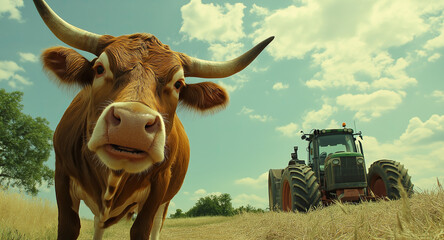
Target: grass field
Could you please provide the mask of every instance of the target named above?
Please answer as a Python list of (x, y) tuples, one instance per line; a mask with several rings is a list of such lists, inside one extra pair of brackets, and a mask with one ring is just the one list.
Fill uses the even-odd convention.
[[(413, 197), (392, 201), (365, 202), (360, 204), (337, 204), (306, 213), (282, 213), (270, 212), (254, 214), (244, 214), (231, 217), (206, 217), (182, 219), (167, 219), (161, 234), (161, 240), (197, 240), (222, 239), (245, 240), (326, 239), (429, 239), (444, 240), (444, 191), (442, 186), (438, 184), (435, 190), (416, 193)], [(56, 207), (44, 201), (33, 198), (27, 198), (22, 195), (0, 191), (0, 239), (56, 239), (56, 220), (57, 216)], [(104, 239), (129, 239), (129, 230), (132, 222), (123, 221), (111, 227), (105, 232)], [(79, 239), (92, 239), (93, 229), (93, 220), (82, 220), (82, 227)]]

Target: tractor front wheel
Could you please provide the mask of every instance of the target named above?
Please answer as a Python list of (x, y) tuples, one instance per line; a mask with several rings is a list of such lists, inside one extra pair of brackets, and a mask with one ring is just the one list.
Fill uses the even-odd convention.
[(407, 169), (405, 169), (403, 165), (398, 162), (390, 160), (378, 160), (371, 165), (368, 172), (368, 184), (370, 189), (376, 197), (382, 198), (387, 197), (390, 199), (399, 199), (401, 195), (398, 186), (398, 181), (399, 181), (409, 197), (413, 194), (413, 185), (411, 182), (411, 178), (408, 173)]
[(319, 185), (317, 181), (314, 173), (311, 168), (305, 165), (299, 164), (295, 164), (297, 165), (292, 165), (285, 169), (282, 178), (281, 183), (282, 211), (308, 211), (310, 208), (319, 206), (321, 202), (321, 194), (319, 190)]

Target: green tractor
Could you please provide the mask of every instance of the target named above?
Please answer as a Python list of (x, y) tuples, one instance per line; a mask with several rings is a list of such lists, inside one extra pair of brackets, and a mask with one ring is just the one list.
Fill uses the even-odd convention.
[[(297, 146), (295, 146), (287, 167), (283, 169), (270, 169), (268, 180), (270, 210), (291, 211), (307, 211), (322, 204), (327, 205), (336, 200), (346, 202), (358, 202), (364, 199), (371, 200), (377, 198), (399, 199), (401, 195), (397, 185), (399, 181), (409, 197), (413, 192), (413, 185), (406, 168), (398, 162), (390, 160), (378, 160), (371, 165), (367, 172), (361, 140), (363, 139), (361, 132), (355, 133), (344, 125), (342, 129), (316, 129), (307, 134), (302, 133), (301, 139), (308, 141), (308, 161), (298, 159)], [(358, 135), (360, 140), (356, 139)]]

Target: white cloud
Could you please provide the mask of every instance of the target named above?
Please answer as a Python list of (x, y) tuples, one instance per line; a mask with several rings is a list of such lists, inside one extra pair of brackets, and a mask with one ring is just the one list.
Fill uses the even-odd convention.
[(229, 93), (231, 93), (235, 91), (239, 88), (239, 86), (234, 84), (228, 84), (221, 81), (219, 81), (218, 84), (222, 87)]
[(245, 4), (239, 3), (231, 4), (227, 3), (223, 6), (211, 3), (209, 4), (204, 4), (199, 0), (192, 0), (187, 4), (182, 6), (181, 11), (183, 20), (183, 24), (179, 32), (185, 33), (190, 39), (197, 39), (213, 43), (214, 42), (235, 42), (244, 37), (245, 35), (242, 28)]
[(0, 19), (3, 15), (4, 14), (9, 14), (9, 19), (11, 19), (18, 20), (20, 23), (22, 20), (21, 12), (17, 9), (24, 6), (23, 0), (0, 0)]
[(340, 127), (342, 125), (339, 125), (339, 122), (333, 119), (331, 119), (326, 128), (329, 129), (336, 129)]
[(244, 105), (243, 107), (239, 113), (237, 114), (247, 115), (253, 112), (255, 110), (245, 107)]
[(20, 56), (20, 61), (25, 62), (34, 62), (34, 63), (38, 61), (38, 60), (37, 56), (32, 53), (26, 53), (20, 52), (18, 53)]
[(11, 81), (9, 81), (8, 84), (10, 87), (14, 89), (17, 88), (17, 84), (15, 82)]
[(234, 59), (242, 54), (242, 49), (244, 45), (244, 44), (240, 43), (230, 42), (231, 43), (219, 44), (221, 43), (216, 43), (210, 44), (210, 46), (208, 50), (210, 51), (212, 56), (212, 60), (218, 61), (222, 61)]
[[(416, 80), (405, 73), (405, 69), (411, 62), (402, 58), (395, 59), (387, 52), (390, 48), (402, 46), (412, 41), (418, 36), (437, 28), (428, 24), (428, 18), (438, 13), (444, 9), (443, 4), (432, 3), (433, 8), (417, 1), (396, 0), (387, 2), (382, 0), (374, 1), (365, 1), (358, 4), (347, 0), (337, 1), (326, 1), (315, 0), (306, 2), (300, 6), (291, 6), (270, 12), (264, 19), (256, 24), (257, 28), (252, 35), (255, 43), (267, 37), (273, 35), (277, 36), (273, 43), (265, 49), (276, 59), (304, 58), (307, 54), (311, 57), (313, 65), (321, 69), (305, 83), (309, 86), (323, 89), (337, 87), (353, 87), (360, 90), (381, 89), (401, 89), (415, 84)], [(427, 46), (435, 48), (443, 42), (440, 38), (430, 42)], [(366, 76), (367, 80), (361, 77), (357, 80), (357, 75)]]
[(435, 50), (435, 49), (444, 47), (444, 24), (442, 24), (440, 31), (439, 29), (440, 34), (436, 37), (432, 39), (428, 40), (424, 46), (425, 49), (428, 50)]
[(442, 181), (444, 177), (444, 155), (441, 153), (444, 152), (444, 115), (432, 115), (429, 119), (423, 122), (420, 118), (416, 117), (410, 119), (409, 123), (404, 133), (398, 138), (390, 142), (381, 143), (375, 137), (369, 136), (364, 136), (364, 151), (366, 158), (368, 168), (373, 161), (381, 159), (391, 159), (400, 162), (405, 165), (412, 177), (412, 182), (417, 187), (422, 189), (431, 188), (436, 185), (437, 176)]
[[(337, 108), (330, 105), (326, 103), (324, 103), (321, 109), (317, 111), (314, 110), (307, 113), (303, 119), (302, 128), (308, 130), (308, 129), (317, 128), (322, 128), (321, 125), (325, 124), (330, 117), (336, 112), (337, 112)], [(329, 126), (335, 123), (330, 122)]]
[(265, 115), (252, 114), (248, 116), (251, 118), (249, 119), (256, 120), (263, 122), (268, 122), (273, 120), (273, 118), (271, 116)]
[(15, 75), (14, 78), (16, 80), (20, 83), (24, 85), (32, 85), (32, 82), (29, 81), (24, 77), (20, 75)]
[(222, 194), (221, 192), (213, 192), (209, 193), (204, 189), (199, 189), (195, 191), (190, 198), (190, 199), (195, 201), (203, 197), (209, 196), (210, 195), (214, 195), (218, 196)]
[(199, 189), (195, 191), (194, 194), (197, 195), (205, 195), (207, 193), (206, 190), (202, 189)]
[(434, 62), (438, 60), (441, 56), (439, 53), (436, 53), (434, 54), (428, 58), (428, 62)]
[(289, 87), (289, 85), (287, 84), (283, 84), (282, 82), (278, 82), (274, 84), (272, 88), (277, 91), (285, 89), (288, 89)]
[(269, 10), (263, 7), (261, 7), (255, 4), (254, 3), (251, 9), (250, 8), (250, 13), (255, 14), (259, 16), (265, 16), (269, 14)]
[(227, 93), (232, 93), (237, 90), (241, 89), (249, 80), (249, 79), (246, 75), (242, 73), (238, 73), (228, 78), (218, 81), (218, 84), (224, 88), (229, 92)]
[(270, 68), (268, 67), (263, 67), (261, 68), (253, 66), (252, 68), (252, 72), (256, 72), (256, 73), (260, 72), (264, 72), (268, 70)]
[(277, 131), (282, 133), (284, 136), (291, 137), (299, 136), (300, 132), (300, 129), (298, 125), (292, 122), (288, 124), (283, 126), (277, 127), (276, 128)]
[(435, 89), (432, 93), (432, 97), (436, 98), (437, 102), (444, 102), (444, 91), (436, 90)]
[(423, 50), (415, 50), (415, 52), (418, 56), (422, 57), (426, 57), (427, 56), (427, 52)]
[(15, 73), (20, 71), (24, 72), (24, 69), (12, 61), (0, 61), (0, 78), (1, 80), (8, 79), (14, 76)]
[(382, 113), (395, 109), (398, 105), (402, 103), (402, 100), (406, 93), (401, 92), (397, 92), (386, 90), (380, 90), (369, 94), (346, 94), (336, 97), (336, 103), (343, 106), (345, 108), (356, 112), (354, 117), (362, 121), (369, 121), (373, 118), (380, 117)]
[(265, 172), (258, 176), (258, 178), (254, 178), (248, 177), (235, 180), (235, 184), (239, 185), (243, 185), (247, 187), (251, 187), (260, 189), (265, 188), (268, 186), (268, 172)]
[(416, 85), (417, 81), (416, 79), (408, 76), (405, 70), (410, 63), (404, 58), (398, 58), (395, 64), (389, 66), (382, 71), (384, 77), (377, 80), (372, 83), (372, 87), (379, 89), (403, 89), (410, 85)]
[(7, 82), (10, 87), (14, 88), (18, 88), (22, 85), (32, 85), (32, 82), (31, 82), (27, 79), (18, 73), (26, 71), (23, 68), (13, 61), (0, 61), (0, 82), (5, 81)]
[(273, 120), (274, 119), (270, 116), (266, 115), (253, 114), (254, 110), (243, 106), (243, 107), (239, 113), (237, 114), (240, 115), (248, 115), (250, 119), (255, 120), (257, 120), (263, 122), (268, 122)]
[(262, 208), (263, 209), (267, 207), (268, 203), (268, 199), (260, 197), (254, 194), (247, 194), (243, 193), (234, 197), (232, 201), (233, 205), (233, 207), (247, 206), (248, 205), (258, 208)]
[(423, 144), (429, 142), (426, 140), (436, 137), (440, 136), (440, 140), (444, 140), (444, 115), (442, 116), (437, 115), (433, 115), (425, 122), (423, 122), (417, 117), (410, 119), (409, 124), (405, 132), (400, 136), (400, 140), (405, 144), (409, 144), (411, 145), (421, 143)]

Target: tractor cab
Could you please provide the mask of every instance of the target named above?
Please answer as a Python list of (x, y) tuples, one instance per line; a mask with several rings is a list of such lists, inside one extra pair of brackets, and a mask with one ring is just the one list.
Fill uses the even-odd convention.
[(301, 138), (308, 141), (308, 164), (313, 170), (320, 184), (320, 189), (335, 194), (336, 190), (350, 188), (364, 188), (367, 186), (365, 162), (361, 145), (359, 141), (357, 146), (355, 136), (358, 135), (362, 137), (360, 132), (355, 134), (353, 133), (353, 129), (345, 128), (345, 123), (343, 129), (330, 129), (314, 130), (309, 134), (303, 134)]

